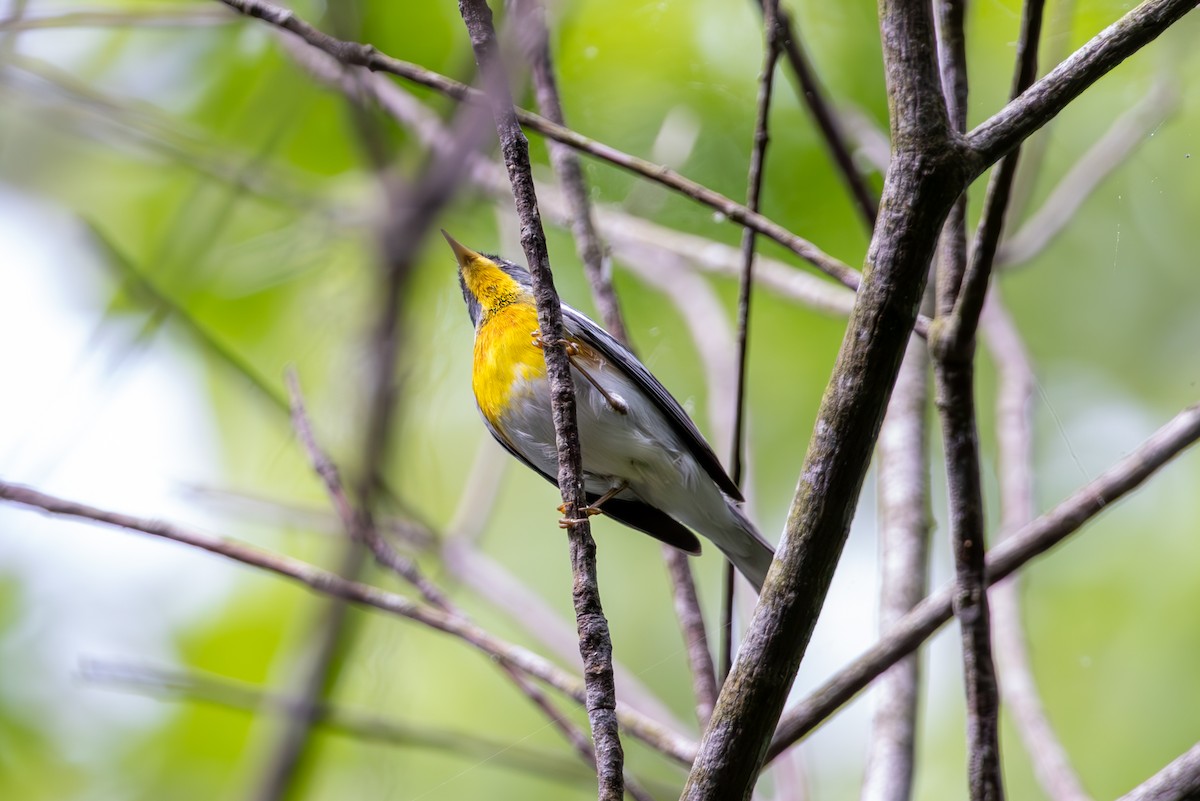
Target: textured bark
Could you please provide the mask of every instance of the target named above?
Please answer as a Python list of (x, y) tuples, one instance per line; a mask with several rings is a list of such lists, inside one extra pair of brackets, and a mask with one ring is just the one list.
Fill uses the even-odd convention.
[(583, 482), (582, 461), (570, 367), (564, 345), (561, 306), (554, 284), (529, 161), (528, 143), (520, 128), (495, 38), (491, 12), (485, 0), (460, 0), (459, 8), (469, 33), (478, 66), (487, 88), (521, 226), (521, 241), (531, 274), (550, 387), (559, 463), (557, 478), (568, 526), (569, 553), (573, 577), (573, 596), (586, 689), (586, 703), (596, 754), (599, 798), (603, 801), (619, 801), (624, 794), (623, 751), (618, 732), (611, 638), (601, 604), (596, 567), (596, 547), (584, 509), (587, 505)]

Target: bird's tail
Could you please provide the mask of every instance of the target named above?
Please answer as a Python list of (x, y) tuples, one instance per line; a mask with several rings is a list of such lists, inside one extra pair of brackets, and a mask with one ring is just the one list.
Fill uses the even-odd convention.
[(758, 531), (745, 515), (738, 504), (729, 501), (728, 506), (730, 514), (729, 520), (721, 537), (709, 537), (759, 593), (760, 593), (774, 555), (774, 549)]

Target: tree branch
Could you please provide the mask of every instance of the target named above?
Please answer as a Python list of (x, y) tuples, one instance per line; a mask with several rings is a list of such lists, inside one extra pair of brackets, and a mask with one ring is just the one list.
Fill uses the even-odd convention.
[[(769, 118), (775, 71), (780, 52), (780, 37), (778, 0), (762, 0), (764, 50), (757, 97), (755, 126), (747, 182), (747, 207), (756, 212), (759, 208), (767, 147), (769, 142)], [(746, 376), (748, 357), (748, 331), (755, 256), (756, 234), (752, 229), (746, 228), (742, 231), (741, 250), (741, 266), (737, 310), (737, 362), (734, 380), (735, 388), (730, 465), (730, 477), (737, 486), (742, 486), (745, 419)], [(721, 678), (727, 677), (732, 665), (735, 570), (732, 562), (727, 560), (724, 566), (721, 619)]]
[[(1033, 492), (1033, 426), (1029, 407), (1036, 383), (1026, 348), (996, 289), (992, 290), (981, 320), (984, 341), (997, 367), (996, 427), (999, 452), (997, 470), (1000, 486), (1000, 522), (997, 541), (1002, 542), (1010, 533), (1029, 523), (1035, 516)], [(1021, 623), (1019, 576), (1015, 574), (991, 589), (996, 654), (1002, 694), (1010, 709), (1040, 785), (1052, 801), (1090, 801), (1041, 705)]]
[(1200, 742), (1173, 761), (1152, 777), (1122, 797), (1117, 801), (1190, 801), (1200, 795)]
[[(591, 203), (579, 158), (574, 150), (551, 139), (548, 146), (552, 164), (559, 179), (570, 225), (593, 298), (605, 327), (617, 340), (632, 348), (611, 280), (611, 267), (595, 225)], [(697, 712), (701, 725), (706, 723), (716, 697), (716, 681), (705, 628), (690, 564), (687, 555), (669, 546), (663, 549), (673, 589), (674, 604), (684, 637), (697, 703)], [(544, 8), (538, 0), (507, 0), (522, 19), (527, 57), (532, 66), (532, 75), (539, 109), (546, 118), (558, 125), (566, 125), (553, 68)]]
[[(993, 548), (987, 559), (987, 578), (989, 585), (1004, 579), (1035, 557), (1051, 549), (1146, 480), (1165, 464), (1200, 438), (1200, 403), (1183, 410), (1125, 458), (1047, 513), (1017, 531)], [(768, 752), (768, 758), (772, 759), (809, 732), (891, 666), (915, 649), (952, 618), (953, 584), (944, 586), (926, 598), (892, 627), (889, 633), (852, 663), (792, 708), (781, 722)]]
[(967, 135), (967, 141), (977, 158), (975, 175), (979, 174), (1052, 119), (1076, 97), (1127, 58), (1152, 41), (1196, 6), (1196, 0), (1146, 0), (1096, 36), (1048, 74)]
[[(976, 230), (966, 269), (953, 301), (953, 309), (946, 315), (944, 336), (959, 347), (963, 347), (965, 339), (975, 337), (998, 245), (1003, 229), (1013, 183), (1017, 170), (1020, 151), (1018, 146), (1001, 159), (992, 172), (986, 191), (983, 208)], [(1044, 0), (1026, 0), (1023, 9), (1011, 94), (1014, 99), (1031, 85), (1036, 76), (1038, 48), (1043, 18)]]
[(777, 556), (730, 677), (724, 686), (683, 795), (688, 799), (748, 799), (784, 702), (806, 648), (839, 557), (901, 357), (913, 329), (931, 255), (942, 220), (966, 182), (960, 145), (950, 131), (938, 84), (929, 9), (919, 0), (885, 0), (880, 9), (896, 155), (890, 168), (864, 276), (831, 380), (825, 393)]
[(471, 40), (477, 64), (487, 90), (521, 225), (521, 240), (532, 279), (549, 385), (558, 459), (557, 479), (564, 505), (574, 583), (573, 594), (587, 693), (587, 709), (593, 737), (601, 801), (619, 801), (624, 794), (623, 767), (624, 755), (618, 731), (611, 639), (601, 603), (596, 569), (595, 546), (587, 516), (575, 398), (563, 333), (561, 306), (554, 285), (531, 172), (527, 142), (518, 123), (494, 31), (491, 12), (485, 0), (460, 0), (459, 8)]
[[(927, 556), (931, 521), (929, 509), (928, 353), (924, 342), (911, 339), (880, 434), (878, 448), (880, 586), (879, 626), (881, 635), (919, 603), (926, 591), (928, 576)], [(916, 722), (920, 685), (920, 663), (914, 653), (880, 677), (860, 799), (864, 801), (907, 801), (911, 797), (916, 736)]]
[[(514, 111), (520, 124), (547, 137), (651, 181), (658, 183), (718, 212), (724, 217), (770, 238), (849, 288), (856, 289), (861, 277), (858, 272), (780, 225), (714, 191), (667, 168), (630, 155), (610, 146), (595, 141), (522, 109)], [(340, 40), (323, 33), (299, 18), (290, 11), (260, 0), (219, 0), (246, 15), (258, 18), (298, 36), (306, 42), (347, 64), (396, 75), (460, 101), (483, 102), (487, 99), (479, 91), (428, 70), (381, 53), (372, 46)]]
[[(47, 512), (55, 516), (84, 520), (146, 534), (203, 550), (297, 582), (323, 595), (337, 597), (409, 619), (433, 629), (456, 637), (492, 658), (509, 664), (584, 704), (587, 694), (582, 682), (536, 654), (498, 638), (467, 620), (415, 602), (403, 596), (357, 582), (351, 582), (311, 564), (282, 555), (265, 551), (228, 539), (186, 529), (167, 522), (147, 519), (101, 509), (50, 495), (21, 485), (0, 481), (0, 499)], [(678, 735), (622, 704), (618, 704), (617, 715), (626, 731), (681, 764), (691, 764), (696, 747)]]

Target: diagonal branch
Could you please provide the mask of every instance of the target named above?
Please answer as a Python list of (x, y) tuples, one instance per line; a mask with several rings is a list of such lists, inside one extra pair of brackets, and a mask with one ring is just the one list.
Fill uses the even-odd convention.
[[(851, 289), (856, 289), (861, 279), (860, 273), (778, 224), (734, 201), (661, 165), (654, 164), (588, 138), (523, 109), (515, 109), (516, 118), (520, 124), (549, 138), (633, 173), (644, 179), (656, 182), (718, 212), (725, 218), (752, 229), (778, 243)], [(389, 56), (368, 45), (340, 40), (321, 32), (288, 10), (260, 0), (219, 0), (246, 15), (255, 17), (298, 36), (310, 45), (332, 55), (347, 64), (396, 75), (461, 101), (486, 102), (483, 93), (444, 76)]]
[(1189, 801), (1200, 796), (1200, 742), (1178, 757), (1149, 779), (1123, 796), (1117, 801)]
[[(587, 698), (584, 684), (560, 668), (530, 651), (502, 640), (464, 619), (369, 585), (350, 581), (314, 565), (280, 554), (269, 552), (229, 539), (187, 529), (165, 521), (146, 519), (98, 508), (50, 495), (26, 486), (0, 481), (0, 500), (43, 511), (55, 516), (87, 521), (141, 533), (193, 547), (297, 582), (323, 595), (340, 598), (408, 619), (457, 638), (492, 658), (511, 665), (583, 704)], [(677, 762), (689, 765), (695, 754), (695, 745), (625, 705), (618, 704), (617, 715), (626, 731)]]
[[(1168, 462), (1200, 438), (1200, 403), (1183, 410), (1125, 458), (1047, 513), (1015, 532), (991, 550), (987, 562), (987, 581), (992, 585), (1014, 573), (1030, 560), (1051, 549), (1143, 483)], [(889, 633), (857, 659), (791, 709), (781, 722), (768, 753), (771, 760), (809, 732), (896, 662), (916, 649), (952, 617), (953, 585), (946, 585), (927, 597), (911, 612), (895, 624)]]
[(1092, 39), (1048, 74), (967, 135), (967, 140), (976, 157), (975, 175), (982, 172), (1052, 119), (1080, 94), (1127, 58), (1152, 41), (1196, 6), (1196, 0), (1146, 0)]

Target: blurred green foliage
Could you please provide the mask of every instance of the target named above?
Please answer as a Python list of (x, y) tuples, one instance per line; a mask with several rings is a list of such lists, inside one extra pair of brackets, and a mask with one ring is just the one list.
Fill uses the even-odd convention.
[[(128, 25), (0, 31), (0, 191), (49, 212), (35, 238), (84, 240), (88, 258), (56, 264), (50, 279), (79, 314), (165, 347), (200, 403), (168, 415), (175, 427), (209, 432), (208, 452), (183, 456), (218, 486), (311, 509), (327, 504), (278, 403), (285, 365), (297, 367), (319, 436), (354, 481), (370, 359), (365, 340), (376, 309), (380, 192), (344, 97), (313, 80), (257, 20), (143, 26), (163, 5), (112, 0), (105, 9), (129, 14)], [(1200, 392), (1200, 228), (1200, 93), (1197, 19), (1189, 19), (1094, 87), (1039, 135), (1040, 170), (1022, 177), (1029, 200), (1008, 227), (1028, 219), (1084, 150), (1158, 81), (1173, 82), (1176, 101), (1043, 252), (999, 278), (1037, 367), (1038, 503), (1045, 509), (1111, 463)], [(1199, 641), (1192, 611), (1200, 607), (1195, 454), (1029, 571), (1024, 591), (1030, 648), (1048, 712), (1091, 793), (1110, 798), (1136, 784), (1197, 739)], [(120, 618), (98, 623), (84, 642), (62, 641), (52, 578), (70, 523), (26, 530), (23, 516), (8, 514), (2, 535), (45, 557), (0, 565), (0, 798), (40, 799), (249, 799), (279, 726), (273, 718), (170, 697), (152, 702), (86, 682), (51, 679), (96, 653), (142, 661), (135, 630), (158, 629), (159, 584), (110, 586)], [(752, 3), (723, 0), (573, 0), (552, 5), (553, 47), (569, 123), (580, 131), (632, 153), (649, 155), (668, 115), (684, 114), (696, 131), (693, 149), (667, 154), (681, 172), (733, 198), (743, 197), (760, 55), (759, 19)], [(432, 237), (405, 294), (398, 429), (387, 476), (403, 507), (439, 530), (451, 521), (484, 433), (473, 408), (468, 377), (471, 335), (449, 257)], [(560, 737), (485, 659), (449, 637), (372, 613), (354, 612), (331, 691), (333, 702), (384, 716), (569, 755)], [(843, 324), (759, 290), (750, 334), (751, 479), (757, 519), (777, 539)], [(315, 734), (292, 797), (297, 799), (591, 798), (591, 784), (511, 769), (503, 762)], [(281, 581), (221, 563), (228, 587), (189, 618), (166, 627), (164, 648), (184, 667), (286, 690), (325, 601)], [(618, 658), (684, 722), (693, 720), (689, 680), (657, 544), (600, 519), (600, 579)], [(868, 237), (785, 70), (773, 111), (764, 212), (852, 264), (862, 263)], [(482, 522), (482, 549), (570, 621), (570, 577), (550, 486), (518, 468), (500, 477), (500, 498)], [(887, 108), (873, 3), (789, 4), (835, 102), (884, 126)], [(469, 81), (473, 61), (454, 3), (362, 1), (342, 19), (323, 18), (324, 4), (296, 3), (296, 12), (327, 30), (346, 30), (399, 58)], [(703, 363), (671, 298), (646, 287), (618, 262), (615, 279), (636, 347), (709, 432)], [(936, 678), (923, 705), (917, 798), (964, 797), (961, 693), (950, 635), (925, 658)], [(695, 204), (601, 163), (585, 163), (595, 201), (731, 245), (740, 231)], [(972, 5), (969, 30), (973, 124), (1005, 101), (1020, 7), (1013, 0)], [(337, 564), (337, 541), (299, 523), (252, 519), (201, 495), (193, 501), (207, 528), (328, 566)], [(854, 796), (865, 739), (861, 701), (852, 723), (819, 730), (808, 747), (810, 779), (820, 799)], [(1046, 50), (1063, 56), (1129, 8), (1129, 2), (1052, 2)], [(499, 232), (491, 201), (466, 190), (440, 224), (482, 251), (512, 247), (513, 231)], [(421, 555), (422, 566), (489, 630), (540, 650), (531, 633)], [(813, 656), (831, 669), (871, 641), (870, 616), (829, 607), (818, 635), (838, 656)], [(559, 291), (572, 304), (592, 308), (569, 235), (549, 232)], [(1041, 797), (1014, 729), (1005, 726), (1004, 747), (1011, 798)], [(653, 786), (677, 787), (682, 771), (630, 741), (630, 771)], [(388, 124), (383, 134), (402, 172), (416, 174), (423, 151), (408, 133)], [(980, 385), (986, 458), (994, 459), (993, 369), (984, 355)], [(711, 554), (695, 564), (706, 610), (716, 614), (719, 566)], [(855, 528), (846, 559), (870, 563), (876, 546), (871, 523)], [(77, 6), (43, 1), (24, 6), (27, 17), (51, 18)], [(724, 279), (709, 282), (731, 316), (737, 286)], [(2, 450), (4, 478), (34, 481)], [(231, 352), (271, 389), (266, 394), (228, 361)], [(186, 599), (190, 575), (182, 570), (164, 585)], [(440, 115), (453, 109), (444, 99), (411, 90)], [(93, 243), (84, 223), (104, 233), (120, 258)], [(218, 5), (193, 2), (169, 10), (210, 15)], [(22, 266), (0, 242), (0, 274)], [(945, 579), (948, 559), (939, 539), (934, 575)], [(59, 642), (46, 652), (24, 649), (41, 637)], [(172, 305), (150, 300), (142, 281)], [(97, 529), (92, 539), (129, 537)], [(970, 196), (976, 214), (983, 183)]]

